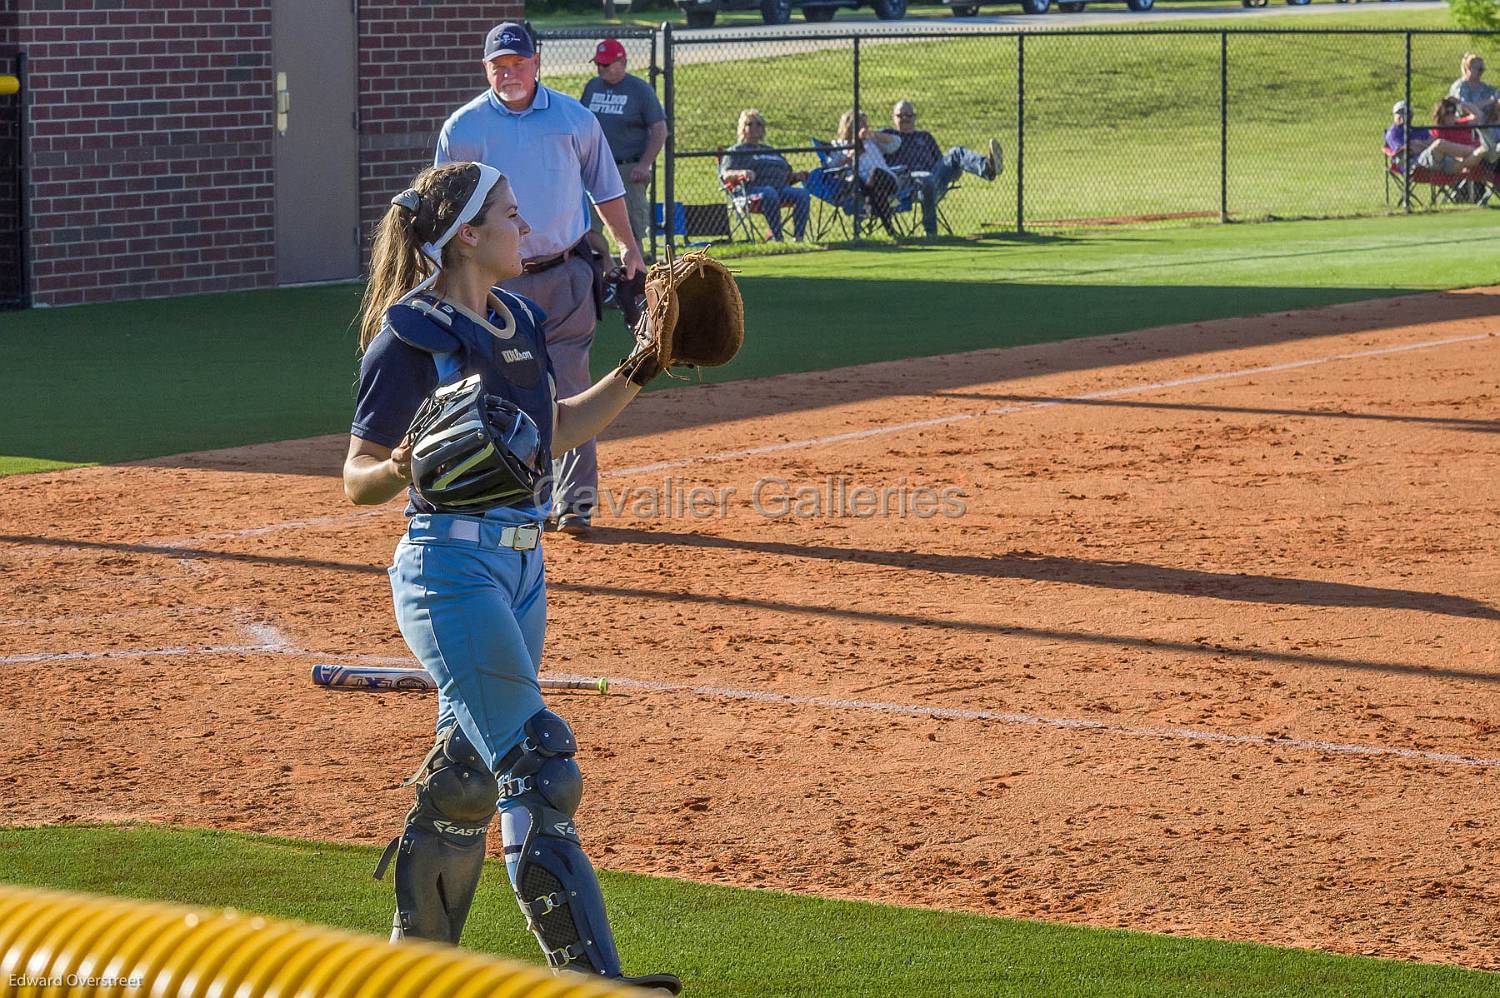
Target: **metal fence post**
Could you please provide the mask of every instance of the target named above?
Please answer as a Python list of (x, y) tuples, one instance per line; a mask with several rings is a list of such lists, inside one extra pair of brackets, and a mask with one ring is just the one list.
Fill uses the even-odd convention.
[(852, 69), (852, 108), (853, 120), (851, 125), (852, 159), (852, 186), (854, 210), (853, 227), (853, 239), (857, 244), (861, 239), (861, 221), (864, 205), (863, 187), (860, 182), (860, 155), (863, 143), (858, 139), (859, 124), (860, 92), (860, 36), (855, 35), (852, 40), (853, 44)]
[[(650, 41), (651, 49), (649, 79), (653, 92), (657, 89), (658, 78), (662, 75), (658, 59), (658, 31), (653, 27)], [(658, 177), (655, 162), (653, 162), (648, 195), (648, 204), (657, 203), (658, 188), (657, 181)], [(654, 224), (649, 226), (649, 256), (654, 260), (657, 253), (657, 230)]]
[(1025, 158), (1024, 147), (1025, 125), (1025, 82), (1024, 60), (1025, 34), (1018, 34), (1016, 38), (1017, 42), (1017, 138), (1016, 171), (1017, 180), (1016, 229), (1018, 235), (1025, 233), (1024, 216), (1024, 168)]
[(665, 200), (662, 206), (663, 231), (669, 253), (673, 249), (675, 242), (676, 203), (675, 198), (675, 164), (676, 154), (674, 46), (671, 23), (664, 21), (661, 25), (663, 49), (663, 61), (665, 106), (664, 111), (668, 130), (664, 171)]
[(1403, 134), (1404, 141), (1402, 150), (1403, 164), (1403, 204), (1406, 212), (1410, 213), (1412, 208), (1411, 157), (1411, 133), (1414, 117), (1411, 100), (1412, 60), (1412, 33), (1408, 30), (1405, 34), (1405, 82), (1404, 99), (1406, 107), (1406, 122)]
[(1228, 82), (1227, 63), (1228, 35), (1227, 31), (1221, 33), (1221, 50), (1220, 54), (1221, 82), (1220, 102), (1221, 118), (1220, 150), (1221, 166), (1220, 216), (1221, 223), (1229, 222), (1228, 203), (1228, 155), (1227, 134), (1228, 112)]

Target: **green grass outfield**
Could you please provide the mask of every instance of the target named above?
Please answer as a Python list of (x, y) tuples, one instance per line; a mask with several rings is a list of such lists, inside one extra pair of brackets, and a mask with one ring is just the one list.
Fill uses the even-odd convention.
[[(1498, 975), (1449, 967), (1330, 955), (1322, 952), (1032, 922), (803, 897), (605, 871), (602, 878), (627, 971), (638, 973), (670, 969), (683, 977), (687, 994), (715, 998), (922, 998), (1001, 998), (1010, 994), (1038, 998), (1144, 998), (1148, 996), (1276, 998), (1336, 995), (1352, 998), (1494, 995), (1500, 987)], [(0, 830), (0, 881), (245, 910), (384, 935), (390, 919), (391, 887), (371, 879), (378, 849), (195, 830), (133, 825)], [(537, 962), (536, 944), (525, 932), (500, 863), (488, 862), (464, 941), (475, 950)]]
[[(1338, 221), (1140, 230), (940, 245), (797, 253), (735, 260), (747, 302), (748, 341), (733, 365), (705, 372), (705, 380), (731, 380), (885, 360), (1114, 333), (1153, 326), (1344, 302), (1415, 291), (1500, 283), (1500, 231), (1491, 210), (1466, 213)], [(24, 472), (339, 432), (347, 429), (356, 374), (355, 341), (350, 326), (361, 288), (351, 284), (0, 314), (0, 473)], [(597, 372), (606, 371), (627, 349), (623, 325), (609, 316), (593, 355)]]
[[(1092, 30), (1105, 34), (1029, 34), (1026, 39), (1024, 209), (1028, 227), (1076, 228), (1100, 217), (1217, 218), (1220, 207), (1220, 37), (1203, 29), (1453, 28), (1448, 11), (1384, 9), (1321, 17), (1214, 18), (1201, 22), (1130, 21)], [(1368, 215), (1390, 211), (1381, 146), (1392, 102), (1404, 96), (1405, 48), (1403, 35), (1232, 35), (1228, 45), (1227, 205), (1231, 216), (1241, 220)], [(988, 137), (998, 137), (1012, 162), (993, 184), (966, 175), (944, 201), (944, 210), (958, 235), (1014, 231), (1017, 217), (1017, 41), (1013, 38), (951, 36), (917, 41), (867, 39), (860, 48), (860, 101), (875, 127), (885, 127), (893, 101), (909, 97), (942, 147), (959, 144), (983, 151)], [(785, 147), (805, 147), (812, 137), (831, 140), (839, 116), (852, 100), (852, 50), (848, 41), (692, 44), (688, 35), (677, 51), (675, 145), (679, 151), (710, 151), (734, 144), (738, 110), (757, 107), (768, 119), (768, 142)], [(1420, 122), (1457, 75), (1460, 56), (1477, 43), (1469, 36), (1418, 36), (1412, 42), (1413, 101)], [(724, 202), (711, 157), (679, 159), (674, 199), (690, 203)], [(586, 76), (549, 73), (548, 84), (578, 94)], [(788, 158), (801, 170), (818, 165), (813, 153), (791, 153)], [(1165, 29), (1171, 33), (1137, 37), (1118, 34), (1132, 28)], [(1047, 30), (1065, 31), (1069, 20), (1061, 15)]]

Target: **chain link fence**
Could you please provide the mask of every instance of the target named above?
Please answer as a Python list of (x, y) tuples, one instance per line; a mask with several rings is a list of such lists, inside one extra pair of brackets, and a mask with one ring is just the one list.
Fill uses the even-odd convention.
[[(737, 143), (740, 112), (753, 109), (765, 123), (763, 143), (782, 155), (811, 195), (807, 238), (821, 242), (891, 238), (879, 220), (872, 186), (852, 183), (852, 169), (822, 170), (843, 112), (859, 110), (872, 130), (902, 131), (896, 102), (909, 101), (915, 128), (932, 136), (905, 136), (907, 150), (881, 153), (896, 169), (896, 191), (883, 193), (899, 238), (935, 235), (969, 238), (1027, 231), (1315, 217), (1350, 217), (1409, 209), (1405, 176), (1391, 170), (1381, 144), (1395, 100), (1410, 100), (1415, 125), (1432, 123), (1432, 108), (1458, 76), (1464, 52), (1494, 43), (1500, 32), (1360, 29), (1181, 29), (1033, 31), (964, 30), (741, 36), (664, 29), (621, 33), (634, 69), (646, 64), (669, 115), (671, 137), (658, 165), (654, 201), (676, 204), (674, 234), (688, 241), (767, 240), (775, 196), (756, 183), (726, 184), (720, 167), (725, 151)], [(543, 34), (547, 82), (577, 94), (584, 76), (573, 71), (598, 35), (574, 32)], [(1488, 198), (1490, 184), (1480, 182), (1462, 199), (1417, 190), (1416, 206), (1460, 206)], [(793, 236), (797, 194), (780, 194), (784, 234)], [(1003, 152), (1003, 170), (991, 179), (982, 168), (993, 139)], [(850, 155), (864, 158), (872, 144), (853, 141)], [(923, 217), (927, 198), (938, 207)]]
[(28, 302), (28, 270), (26, 228), (26, 168), (24, 95), (25, 91), (25, 58), (23, 54), (0, 52), (0, 307), (24, 307)]
[[(664, 75), (660, 63), (660, 53), (664, 44), (663, 34), (655, 28), (611, 28), (607, 34), (587, 29), (554, 29), (537, 33), (538, 51), (541, 56), (541, 79), (547, 86), (575, 97), (580, 97), (586, 83), (597, 75), (597, 68), (593, 60), (596, 45), (605, 37), (618, 39), (625, 48), (628, 72), (646, 81), (660, 94)], [(661, 230), (654, 225), (647, 240), (643, 240), (643, 248), (654, 257)], [(659, 168), (653, 177), (649, 191), (651, 200), (658, 211), (664, 200), (656, 189), (661, 172)]]

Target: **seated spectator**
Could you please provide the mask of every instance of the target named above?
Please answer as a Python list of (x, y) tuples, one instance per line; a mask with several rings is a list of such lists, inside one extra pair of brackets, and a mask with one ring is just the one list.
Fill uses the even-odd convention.
[(1449, 95), (1458, 101), (1463, 112), (1471, 116), (1479, 123), (1496, 122), (1496, 114), (1500, 107), (1500, 91), (1482, 80), (1485, 64), (1483, 59), (1475, 53), (1466, 53), (1461, 62), (1462, 76), (1451, 85)]
[(1434, 137), (1472, 148), (1478, 144), (1473, 126), (1474, 119), (1472, 115), (1459, 116), (1459, 102), (1451, 96), (1440, 99), (1433, 109), (1434, 126), (1430, 130)]
[(890, 201), (901, 186), (886, 157), (898, 149), (902, 141), (899, 136), (870, 130), (866, 115), (859, 113), (857, 129), (853, 113), (851, 109), (841, 115), (835, 140), (835, 150), (828, 160), (828, 167), (839, 167), (854, 160), (853, 150), (857, 140), (860, 145), (858, 160), (858, 178), (870, 208), (887, 232), (894, 239), (897, 235), (890, 212)]
[(931, 133), (915, 128), (916, 116), (912, 102), (904, 99), (895, 103), (892, 114), (894, 127), (881, 130), (884, 134), (897, 135), (901, 140), (900, 146), (885, 158), (893, 165), (904, 166), (921, 202), (924, 231), (928, 237), (937, 235), (937, 203), (960, 173), (966, 172), (990, 182), (1003, 170), (1003, 154), (997, 139), (989, 139), (987, 155), (958, 145), (942, 153)]
[(783, 235), (780, 207), (787, 204), (792, 207), (795, 240), (804, 239), (810, 208), (810, 196), (807, 191), (794, 185), (806, 178), (806, 173), (794, 171), (786, 159), (765, 143), (766, 122), (758, 110), (746, 109), (740, 114), (737, 126), (738, 143), (725, 151), (720, 163), (720, 176), (725, 181), (746, 184), (746, 194), (761, 197), (761, 208), (770, 229), (772, 239), (780, 241)]
[(1409, 150), (1410, 161), (1418, 166), (1446, 175), (1475, 174), (1481, 171), (1486, 162), (1484, 147), (1474, 145), (1466, 145), (1439, 137), (1426, 127), (1409, 127), (1409, 109), (1405, 101), (1398, 101), (1392, 108), (1393, 124), (1385, 133), (1385, 146), (1398, 170), (1404, 169), (1403, 150)]
[(1497, 147), (1493, 130), (1474, 127), (1480, 122), (1471, 114), (1460, 116), (1460, 110), (1464, 105), (1456, 98), (1449, 96), (1439, 101), (1434, 109), (1435, 126), (1432, 130), (1433, 136), (1470, 148), (1477, 146), (1481, 147), (1486, 162), (1493, 164), (1500, 158), (1500, 151)]

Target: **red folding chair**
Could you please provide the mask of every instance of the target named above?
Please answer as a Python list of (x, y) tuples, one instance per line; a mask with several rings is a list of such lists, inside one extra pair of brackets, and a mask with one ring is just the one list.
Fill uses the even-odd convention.
[[(770, 240), (769, 224), (764, 231), (752, 219), (751, 215), (761, 215), (764, 219), (764, 207), (761, 194), (749, 194), (749, 184), (742, 180), (730, 180), (720, 176), (721, 183), (730, 207), (731, 240), (741, 240), (754, 242)], [(716, 175), (719, 171), (723, 156), (722, 149), (715, 160)]]
[[(1412, 168), (1410, 180), (1412, 204), (1418, 207), (1434, 208), (1441, 204), (1455, 204), (1464, 203), (1462, 195), (1471, 183), (1491, 188), (1498, 182), (1494, 168), (1488, 166), (1480, 177), (1443, 173), (1417, 164), (1415, 154), (1411, 162)], [(1406, 207), (1406, 185), (1402, 170), (1406, 153), (1402, 150), (1383, 147), (1385, 164), (1385, 199), (1388, 206), (1392, 203), (1391, 194), (1393, 185), (1397, 191), (1396, 206)], [(1426, 186), (1428, 190), (1425, 206), (1417, 189), (1419, 185)], [(1489, 197), (1488, 189), (1482, 193), (1479, 202)], [(1477, 203), (1471, 197), (1467, 203)]]

